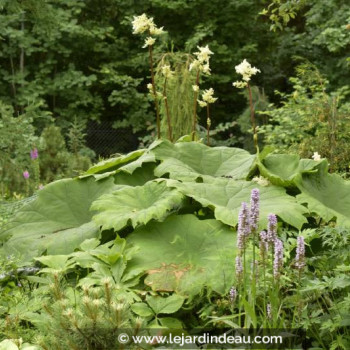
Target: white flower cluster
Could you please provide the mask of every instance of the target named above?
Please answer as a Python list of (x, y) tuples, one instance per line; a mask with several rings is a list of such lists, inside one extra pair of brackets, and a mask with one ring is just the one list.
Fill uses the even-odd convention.
[[(159, 28), (157, 27), (153, 21), (153, 18), (148, 18), (146, 14), (143, 14), (139, 16), (134, 16), (134, 18), (132, 22), (133, 30), (133, 34), (142, 34), (146, 32), (147, 32), (151, 35), (156, 35), (154, 36), (160, 35), (164, 33), (163, 27)], [(145, 41), (143, 48), (145, 48), (154, 45), (156, 39), (152, 37), (147, 37)]]
[(252, 76), (261, 71), (255, 67), (252, 67), (250, 63), (245, 59), (239, 65), (235, 66), (235, 69), (237, 73), (242, 75), (242, 81), (237, 81), (233, 83), (233, 87), (234, 86), (238, 88), (242, 88), (246, 87)]
[(164, 77), (167, 78), (172, 78), (174, 74), (174, 73), (171, 69), (170, 65), (164, 65), (161, 67), (161, 71)]
[(266, 187), (270, 185), (270, 181), (262, 176), (257, 176), (253, 178), (252, 181), (255, 182), (261, 186)]
[[(153, 87), (154, 86), (150, 83), (147, 84), (147, 88), (149, 92), (149, 93), (153, 98), (154, 96)], [(163, 96), (160, 92), (157, 91), (156, 94), (157, 97), (160, 98)]]
[(159, 28), (157, 27), (153, 21), (153, 18), (148, 18), (146, 14), (145, 13), (139, 16), (134, 16), (134, 18), (132, 22), (133, 30), (133, 34), (141, 34), (147, 31), (148, 31), (150, 35), (160, 35), (164, 33), (163, 27)]
[(154, 45), (154, 44), (156, 40), (157, 39), (151, 38), (153, 37), (149, 37), (145, 39), (145, 42), (143, 46), (141, 47), (144, 48)]
[(199, 90), (199, 86), (197, 85), (192, 85), (192, 88), (194, 92), (198, 92)]
[(209, 88), (211, 89), (204, 90), (202, 96), (202, 100), (198, 100), (198, 102), (201, 107), (205, 107), (209, 104), (213, 103), (218, 99), (214, 97), (213, 96), (214, 92), (213, 88)]
[(322, 160), (321, 159), (321, 155), (317, 152), (314, 152), (313, 157), (312, 155), (313, 160), (318, 161)]
[(198, 69), (202, 72), (207, 75), (210, 75), (210, 71), (209, 61), (210, 57), (213, 53), (209, 48), (207, 44), (205, 47), (197, 47), (199, 51), (194, 53), (194, 54), (197, 58), (191, 63), (189, 67), (189, 72), (193, 69)]

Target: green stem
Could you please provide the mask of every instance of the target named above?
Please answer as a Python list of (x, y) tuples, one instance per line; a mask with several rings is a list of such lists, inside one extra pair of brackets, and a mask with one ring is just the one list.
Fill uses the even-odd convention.
[(152, 89), (154, 97), (156, 113), (156, 117), (157, 133), (157, 138), (160, 139), (160, 118), (159, 111), (158, 100), (156, 92), (155, 79), (153, 65), (153, 46), (151, 45), (149, 45), (149, 56), (150, 68), (152, 85)]
[(210, 146), (210, 132), (209, 134), (210, 126), (210, 110), (209, 103), (207, 103), (207, 145)]
[(165, 105), (167, 118), (168, 128), (168, 137), (171, 142), (173, 142), (172, 130), (170, 113), (168, 103), (166, 91), (167, 87), (167, 78), (165, 77), (163, 92), (164, 101)]
[(257, 151), (258, 151), (258, 138), (256, 130), (255, 112), (254, 109), (251, 88), (248, 82), (247, 85), (249, 96), (250, 115), (252, 127), (253, 129), (253, 135), (254, 145)]
[[(195, 91), (194, 94), (194, 111), (193, 118), (192, 135), (192, 141), (194, 141), (195, 140), (197, 123), (197, 105), (198, 91)], [(198, 69), (196, 79), (196, 86), (199, 86), (199, 82), (200, 72)]]

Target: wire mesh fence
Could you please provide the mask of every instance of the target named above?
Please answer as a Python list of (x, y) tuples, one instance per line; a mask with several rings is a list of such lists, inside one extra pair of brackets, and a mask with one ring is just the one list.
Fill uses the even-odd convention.
[(113, 154), (118, 153), (126, 153), (134, 150), (138, 148), (139, 143), (138, 136), (133, 133), (131, 128), (119, 128), (117, 129), (113, 128), (113, 122), (107, 121), (98, 122), (94, 121), (89, 121), (86, 131), (86, 145), (94, 151), (98, 157), (103, 157), (105, 158)]

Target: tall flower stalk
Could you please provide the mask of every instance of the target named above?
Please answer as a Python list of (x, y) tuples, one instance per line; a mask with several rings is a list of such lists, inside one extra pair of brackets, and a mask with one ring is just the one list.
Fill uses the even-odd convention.
[(250, 207), (250, 226), (252, 234), (253, 240), (253, 253), (252, 276), (252, 298), (253, 308), (255, 304), (256, 286), (256, 270), (257, 266), (256, 261), (256, 233), (258, 228), (259, 212), (259, 205), (260, 197), (259, 190), (254, 188), (251, 192)]
[(210, 130), (211, 122), (210, 113), (210, 109), (209, 105), (213, 103), (218, 99), (214, 97), (213, 96), (214, 92), (213, 88), (211, 88), (204, 91), (202, 95), (202, 100), (198, 100), (199, 105), (202, 107), (206, 107), (207, 113), (207, 145), (210, 146)]
[(159, 110), (158, 95), (156, 89), (154, 69), (153, 50), (153, 46), (156, 40), (156, 39), (151, 36), (156, 36), (160, 35), (164, 33), (163, 27), (159, 28), (154, 24), (153, 18), (148, 18), (146, 14), (143, 14), (139, 16), (135, 16), (132, 22), (133, 30), (133, 34), (139, 34), (148, 33), (150, 36), (145, 39), (145, 43), (143, 47), (144, 48), (148, 47), (149, 55), (149, 59), (151, 78), (152, 90), (152, 94), (154, 99), (156, 114), (157, 138), (159, 139), (161, 135), (160, 132), (160, 115)]
[(150, 45), (148, 46), (149, 50), (149, 60), (151, 76), (151, 80), (152, 88), (154, 99), (156, 114), (157, 137), (159, 140), (161, 136), (160, 133), (160, 117), (158, 100), (157, 95), (155, 82), (155, 78), (153, 64), (153, 45)]
[[(190, 65), (189, 67), (189, 71), (196, 70), (196, 81), (194, 86), (193, 84), (194, 96), (194, 108), (193, 115), (192, 136), (192, 141), (196, 140), (195, 139), (197, 126), (197, 103), (199, 92), (199, 87), (200, 75), (201, 73), (205, 75), (210, 75), (210, 68), (209, 63), (210, 57), (213, 53), (209, 48), (207, 44), (205, 47), (197, 47), (199, 51), (194, 53), (196, 57)], [(209, 113), (207, 109), (207, 114)], [(208, 122), (207, 125), (208, 128)]]
[(252, 97), (252, 93), (250, 83), (251, 77), (261, 71), (256, 68), (251, 66), (249, 62), (245, 58), (242, 63), (234, 67), (237, 73), (242, 75), (242, 81), (237, 81), (233, 83), (233, 86), (239, 88), (247, 88), (248, 92), (249, 99), (250, 113), (250, 117), (253, 131), (253, 135), (254, 145), (258, 152), (258, 140), (256, 124), (254, 106)]
[(168, 79), (171, 79), (174, 73), (171, 70), (170, 65), (163, 65), (161, 69), (164, 77), (163, 94), (163, 96), (165, 107), (167, 119), (168, 131), (168, 137), (171, 142), (173, 142), (172, 128), (171, 121), (170, 111), (169, 108), (167, 94), (167, 85)]

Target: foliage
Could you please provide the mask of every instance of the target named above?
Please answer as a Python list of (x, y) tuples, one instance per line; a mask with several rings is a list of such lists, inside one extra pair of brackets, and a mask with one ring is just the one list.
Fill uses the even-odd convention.
[[(54, 125), (50, 125), (44, 129), (41, 135), (39, 147), (41, 151), (40, 163), (41, 177), (46, 183), (63, 177), (76, 175), (79, 171), (86, 170), (92, 164), (89, 156), (83, 154), (84, 149), (89, 150), (84, 147), (84, 136), (82, 126), (75, 123), (72, 124), (69, 135), (69, 144), (72, 153), (68, 152), (65, 141), (60, 128)], [(87, 154), (90, 155), (88, 150)]]
[(350, 163), (349, 134), (349, 106), (345, 99), (348, 93), (347, 89), (342, 89), (334, 93), (326, 93), (327, 82), (320, 74), (315, 66), (305, 63), (297, 67), (297, 77), (291, 79), (294, 91), (289, 94), (281, 94), (283, 103), (280, 107), (264, 112), (264, 115), (268, 116), (269, 124), (261, 127), (261, 131), (264, 135), (266, 143), (273, 147), (278, 151), (298, 152), (301, 157), (310, 158), (315, 151), (330, 161), (330, 168), (334, 171), (347, 172)]
[(0, 123), (0, 172), (1, 196), (4, 198), (9, 197), (12, 191), (22, 192), (26, 192), (26, 179), (23, 178), (23, 172), (27, 170), (31, 173), (33, 168), (29, 155), (31, 150), (37, 145), (38, 141), (37, 137), (35, 135), (35, 130), (32, 124), (32, 120), (31, 116), (27, 114), (23, 114), (17, 117), (13, 117), (13, 108), (9, 105), (0, 102), (0, 112), (1, 116)]
[[(144, 327), (187, 329), (208, 327), (215, 329), (225, 326), (234, 327), (303, 328), (315, 346), (346, 346), (349, 335), (347, 331), (348, 255), (346, 248), (350, 223), (346, 202), (339, 204), (335, 197), (338, 190), (346, 196), (350, 189), (347, 181), (336, 175), (328, 173), (327, 160), (299, 159), (297, 155), (260, 153), (253, 156), (243, 150), (225, 147), (213, 148), (183, 139), (177, 143), (161, 140), (154, 142), (149, 148), (99, 162), (79, 178), (60, 180), (46, 186), (32, 202), (22, 207), (1, 232), (2, 254), (14, 253), (19, 265), (35, 263), (40, 269), (38, 276), (21, 276), (20, 282), (24, 289), (17, 289), (15, 274), (6, 281), (3, 315), (12, 320), (14, 327), (3, 333), (7, 339), (27, 332), (23, 322), (30, 322), (30, 327), (37, 336), (32, 339), (44, 349), (78, 347), (116, 347), (116, 331), (127, 321), (129, 330), (140, 330)], [(235, 277), (235, 257), (242, 255), (237, 239), (236, 223), (241, 203), (249, 200), (252, 189), (259, 190), (260, 222), (256, 232), (270, 226), (268, 214), (275, 213), (278, 218), (278, 236), (285, 247), (278, 284), (271, 263), (271, 251), (264, 266), (256, 240), (246, 241), (244, 283)], [(297, 234), (303, 236), (307, 245), (306, 266), (301, 274), (295, 269)], [(227, 294), (232, 286), (237, 286), (238, 297), (233, 302)], [(334, 253), (337, 257), (325, 274), (322, 269)], [(331, 334), (322, 338), (314, 331), (322, 321), (324, 334)], [(259, 270), (252, 270), (250, 262), (259, 260)], [(118, 320), (113, 315), (123, 313)], [(268, 314), (267, 304), (273, 310)]]

